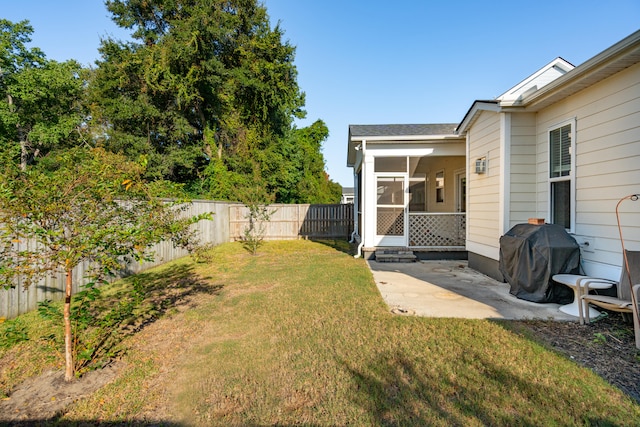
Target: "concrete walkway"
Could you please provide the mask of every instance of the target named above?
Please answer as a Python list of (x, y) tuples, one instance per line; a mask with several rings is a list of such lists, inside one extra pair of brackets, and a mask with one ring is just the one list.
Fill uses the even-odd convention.
[(535, 319), (577, 321), (576, 317), (565, 314), (558, 310), (560, 305), (551, 303), (539, 304), (519, 299), (509, 293), (509, 285), (492, 279), (468, 267), (466, 261), (426, 261), (411, 263), (384, 263), (373, 261), (367, 261), (380, 293), (392, 312), (403, 314), (431, 317), (445, 317), (479, 319), (510, 319), (514, 320)]

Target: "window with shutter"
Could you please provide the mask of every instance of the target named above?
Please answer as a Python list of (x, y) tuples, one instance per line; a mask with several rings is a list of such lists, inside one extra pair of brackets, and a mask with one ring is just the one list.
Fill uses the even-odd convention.
[(550, 141), (551, 167), (550, 169), (551, 173), (550, 177), (554, 178), (562, 176), (568, 176), (571, 171), (571, 125), (569, 124), (556, 129), (555, 129), (550, 132)]
[(575, 121), (571, 120), (549, 130), (549, 206), (550, 222), (564, 226), (568, 230), (573, 230), (575, 214), (574, 197), (575, 192), (574, 165), (574, 160), (573, 156), (574, 144), (573, 144)]

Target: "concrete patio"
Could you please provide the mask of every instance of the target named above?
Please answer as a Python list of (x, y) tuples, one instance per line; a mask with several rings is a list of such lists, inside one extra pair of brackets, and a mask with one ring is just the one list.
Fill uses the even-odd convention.
[(391, 310), (396, 313), (429, 317), (444, 317), (478, 319), (509, 319), (513, 320), (536, 319), (567, 321), (578, 321), (576, 317), (562, 313), (559, 309), (560, 305), (552, 303), (539, 304), (519, 299), (509, 293), (509, 284), (496, 281), (468, 267), (466, 261), (425, 261), (410, 263), (385, 263), (373, 261), (367, 261), (381, 295)]

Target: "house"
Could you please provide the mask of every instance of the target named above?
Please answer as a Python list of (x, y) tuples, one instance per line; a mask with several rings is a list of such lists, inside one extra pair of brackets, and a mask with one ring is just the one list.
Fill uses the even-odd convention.
[(397, 248), (417, 250), (446, 250), (464, 249), (466, 200), (465, 193), (465, 138), (455, 133), (456, 124), (415, 124), (411, 125), (349, 125), (348, 162), (354, 171), (356, 225), (353, 237), (360, 243), (359, 247), (367, 257), (377, 248)]
[[(416, 224), (426, 218), (430, 221), (441, 213), (447, 216), (463, 214), (466, 227), (463, 242), (456, 245), (468, 251), (469, 266), (499, 280), (499, 239), (510, 228), (531, 218), (541, 218), (548, 223), (562, 224), (581, 244), (583, 269), (587, 274), (615, 279), (619, 277), (622, 256), (615, 212), (617, 201), (630, 193), (640, 193), (640, 35), (638, 31), (577, 67), (559, 57), (495, 99), (475, 101), (458, 125), (353, 125), (349, 127), (347, 164), (354, 169), (356, 219), (355, 238), (365, 252), (370, 248), (396, 246), (408, 248), (447, 248), (455, 237), (440, 224), (432, 223), (421, 228)], [(624, 230), (625, 246), (630, 249), (640, 249), (640, 203), (626, 207), (630, 220)], [(412, 188), (417, 179), (423, 179), (425, 204), (412, 207), (412, 201), (421, 199)], [(434, 237), (444, 237), (440, 242), (428, 240)]]
[(352, 187), (342, 187), (341, 204), (353, 204), (354, 202), (354, 188)]
[[(627, 194), (640, 193), (640, 30), (577, 67), (558, 58), (493, 101), (475, 101), (456, 130), (456, 134), (465, 137), (468, 160), (467, 201), (468, 206), (466, 246), (470, 267), (501, 280), (503, 275), (498, 271), (499, 255), (499, 238), (514, 225), (527, 222), (529, 218), (544, 218), (545, 222), (563, 225), (582, 247), (582, 267), (587, 274), (614, 279), (619, 277), (622, 257), (615, 213), (616, 203)], [(624, 233), (627, 248), (640, 249), (640, 204), (630, 206)]]

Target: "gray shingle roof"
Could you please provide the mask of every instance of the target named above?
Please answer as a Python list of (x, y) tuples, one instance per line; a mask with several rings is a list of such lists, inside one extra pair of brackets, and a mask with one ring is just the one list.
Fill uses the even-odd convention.
[(392, 124), (382, 125), (378, 124), (374, 125), (349, 125), (349, 132), (352, 137), (394, 136), (407, 136), (430, 135), (453, 135), (457, 124)]

